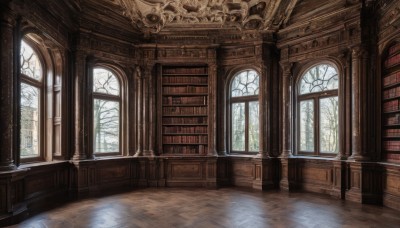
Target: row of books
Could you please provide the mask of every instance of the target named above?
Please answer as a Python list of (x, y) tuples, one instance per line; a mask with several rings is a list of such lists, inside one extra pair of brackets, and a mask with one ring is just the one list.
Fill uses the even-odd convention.
[(207, 133), (207, 126), (164, 126), (163, 128), (163, 132), (164, 134), (173, 133), (181, 134), (200, 133)]
[(384, 64), (385, 65), (385, 69), (386, 68), (392, 67), (400, 63), (400, 53), (399, 53), (395, 55), (391, 57), (390, 57), (386, 60)]
[(400, 124), (400, 115), (398, 112), (397, 114), (393, 114), (387, 117), (386, 116), (385, 123), (387, 125), (393, 125)]
[(392, 153), (387, 153), (384, 155), (384, 159), (388, 161), (400, 161), (400, 154)]
[(400, 137), (400, 129), (385, 129), (383, 133), (385, 137)]
[(400, 95), (400, 86), (398, 87), (387, 90), (384, 90), (383, 93), (383, 98), (386, 99), (397, 97), (399, 97)]
[(400, 141), (383, 141), (383, 149), (389, 151), (400, 151)]
[(162, 79), (163, 84), (205, 84), (205, 86), (208, 82), (208, 77), (190, 76), (163, 76)]
[(166, 94), (175, 94), (180, 93), (178, 94), (185, 93), (208, 93), (208, 87), (206, 86), (176, 86), (172, 87), (168, 86), (164, 86), (163, 89), (163, 93)]
[(176, 143), (179, 144), (183, 144), (187, 143), (192, 144), (200, 143), (203, 144), (207, 144), (208, 140), (208, 136), (207, 135), (183, 136), (168, 136), (164, 135), (163, 138), (163, 143), (166, 144)]
[(395, 72), (391, 74), (390, 75), (383, 78), (383, 86), (387, 86), (398, 83), (400, 82), (400, 71), (396, 72)]
[(396, 44), (390, 47), (388, 53), (390, 55), (394, 54), (395, 53), (400, 51), (400, 43), (399, 43), (397, 44)]
[(199, 106), (197, 107), (163, 107), (163, 114), (166, 115), (207, 115), (208, 108), (205, 106)]
[(163, 104), (166, 105), (182, 105), (180, 104), (189, 105), (206, 105), (207, 103), (207, 97), (205, 96), (201, 96), (179, 97), (169, 96), (167, 97), (163, 97)]
[(208, 118), (206, 117), (163, 117), (163, 120), (162, 120), (164, 124), (201, 124), (207, 124), (208, 120)]
[(202, 155), (206, 155), (207, 153), (208, 148), (207, 145), (188, 145), (184, 146), (178, 145), (164, 145), (163, 148), (163, 153), (166, 154), (189, 154)]
[(400, 124), (400, 115), (398, 112), (397, 114), (391, 115), (387, 117), (386, 116), (385, 123), (387, 125), (389, 125)]
[(386, 112), (395, 111), (399, 110), (399, 100), (398, 99), (389, 101), (383, 103), (383, 111)]
[(164, 68), (163, 69), (163, 74), (207, 74), (208, 70), (208, 68), (206, 67), (166, 67)]

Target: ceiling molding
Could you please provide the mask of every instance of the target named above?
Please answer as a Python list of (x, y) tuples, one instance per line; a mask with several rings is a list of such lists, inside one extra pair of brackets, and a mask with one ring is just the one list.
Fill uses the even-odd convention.
[(113, 3), (122, 7), (124, 15), (130, 19), (134, 27), (145, 33), (156, 33), (163, 31), (181, 29), (187, 30), (220, 29), (254, 30), (263, 31), (268, 30), (275, 13), (279, 7), (281, 0), (249, 0), (245, 1), (237, 0), (112, 0)]

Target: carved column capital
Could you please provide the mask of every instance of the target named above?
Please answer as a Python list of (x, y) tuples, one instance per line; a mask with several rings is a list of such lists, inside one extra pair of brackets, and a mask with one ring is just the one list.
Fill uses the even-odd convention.
[(278, 63), (280, 64), (282, 71), (282, 76), (285, 77), (291, 77), (293, 64), (292, 62), (282, 62)]
[(353, 61), (359, 58), (365, 58), (367, 56), (368, 52), (365, 47), (361, 45), (358, 45), (351, 48), (351, 54)]

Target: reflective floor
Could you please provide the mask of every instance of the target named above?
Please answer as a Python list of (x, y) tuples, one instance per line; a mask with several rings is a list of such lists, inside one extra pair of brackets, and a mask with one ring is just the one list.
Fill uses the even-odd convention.
[(63, 206), (37, 215), (13, 227), (47, 227), (51, 228), (56, 227), (113, 227), (117, 228), (126, 227), (249, 227), (342, 227), (400, 227), (400, 212), (385, 207), (366, 205), (338, 200), (326, 196), (308, 193), (296, 193), (264, 192), (235, 188), (224, 188), (216, 190), (199, 189), (155, 188), (147, 188), (121, 194), (83, 200), (67, 204)]

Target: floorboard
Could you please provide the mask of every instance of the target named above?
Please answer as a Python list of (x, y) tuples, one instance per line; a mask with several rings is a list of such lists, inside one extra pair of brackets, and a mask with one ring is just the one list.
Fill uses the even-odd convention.
[(12, 227), (34, 228), (39, 227), (63, 228), (68, 227), (113, 227), (117, 228), (128, 227), (250, 227), (349, 227), (400, 227), (400, 213), (388, 208), (370, 205), (365, 205), (334, 199), (327, 196), (308, 193), (263, 192), (239, 188), (222, 188), (217, 190), (199, 189), (155, 188), (147, 188), (125, 193), (87, 199), (67, 204), (61, 207), (50, 210), (34, 216), (23, 222)]

